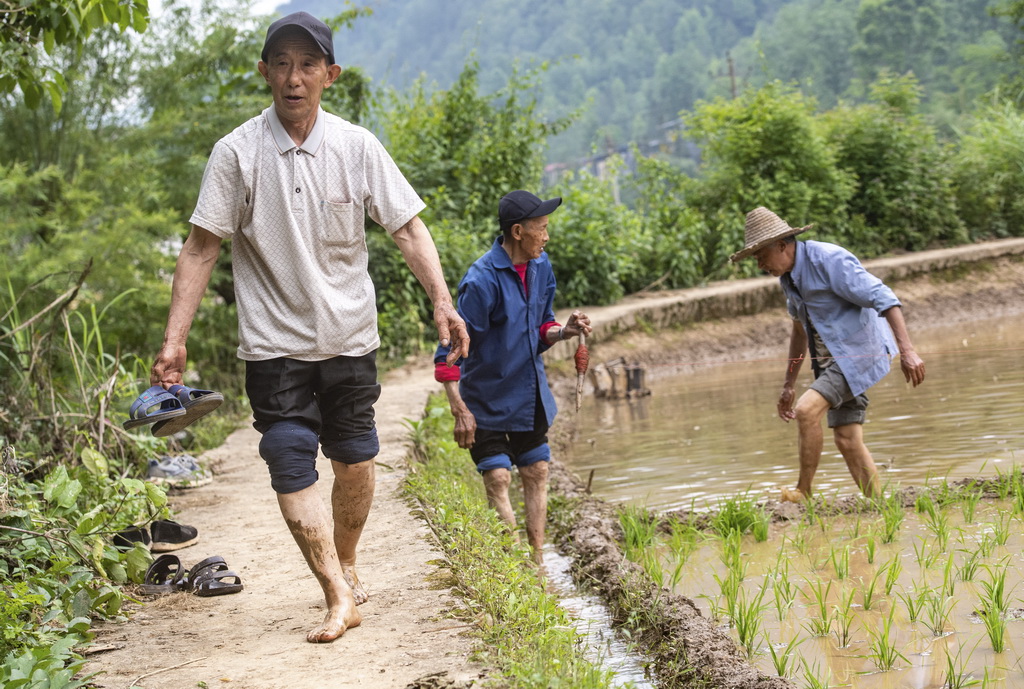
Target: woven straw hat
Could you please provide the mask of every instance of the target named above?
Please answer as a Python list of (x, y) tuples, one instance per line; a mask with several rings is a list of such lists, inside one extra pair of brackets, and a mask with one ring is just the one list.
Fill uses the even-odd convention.
[(799, 228), (791, 227), (773, 212), (764, 207), (758, 207), (746, 214), (745, 229), (745, 244), (744, 248), (730, 257), (730, 262), (736, 262), (745, 258), (775, 241), (804, 232), (813, 225), (809, 225)]

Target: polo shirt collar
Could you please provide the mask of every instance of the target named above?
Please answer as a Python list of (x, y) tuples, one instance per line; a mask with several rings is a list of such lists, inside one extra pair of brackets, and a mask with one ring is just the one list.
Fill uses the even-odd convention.
[(276, 113), (275, 107), (272, 103), (265, 112), (271, 133), (279, 150), (282, 154), (298, 148), (311, 155), (316, 155), (325, 137), (325, 114), (322, 108), (318, 108), (317, 117), (313, 127), (306, 139), (301, 145), (296, 145), (287, 132)]

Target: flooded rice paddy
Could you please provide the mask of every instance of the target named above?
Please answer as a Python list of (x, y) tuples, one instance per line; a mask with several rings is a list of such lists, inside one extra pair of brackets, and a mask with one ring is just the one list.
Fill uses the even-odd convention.
[[(767, 675), (786, 674), (800, 687), (851, 686), (860, 689), (990, 686), (1024, 689), (1024, 485), (1018, 480), (997, 500), (976, 500), (974, 490), (911, 509), (794, 521), (769, 526), (767, 539), (728, 538), (697, 532), (658, 536), (638, 560), (667, 587), (690, 598), (749, 654), (751, 663)], [(796, 484), (796, 427), (779, 420), (774, 408), (784, 372), (785, 342), (779, 342), (779, 360), (692, 367), (675, 376), (649, 375), (650, 397), (616, 401), (588, 398), (577, 421), (576, 441), (566, 463), (604, 501), (661, 512), (689, 508), (719, 508), (731, 501), (749, 502), (777, 497), (780, 486)], [(889, 376), (871, 390), (865, 437), (887, 485), (942, 487), (954, 479), (1019, 475), (1024, 456), (1024, 319), (971, 322), (946, 329), (911, 332), (927, 367), (927, 381), (916, 390), (904, 382), (896, 359)], [(827, 432), (825, 450), (815, 481), (816, 494), (826, 501), (858, 492)], [(805, 368), (799, 384), (808, 385), (811, 375)], [(900, 513), (898, 529), (886, 523)]]
[[(579, 415), (573, 453), (564, 460), (585, 481), (593, 470), (592, 494), (610, 502), (640, 504), (656, 510), (712, 506), (721, 498), (750, 489), (765, 496), (777, 497), (780, 486), (796, 484), (796, 423), (786, 424), (777, 417), (775, 407), (785, 368), (786, 342), (779, 342), (779, 360), (729, 363), (688, 368), (672, 377), (649, 374), (650, 397), (617, 401), (587, 398)], [(1012, 320), (978, 321), (944, 329), (912, 331), (912, 338), (927, 367), (927, 380), (916, 389), (905, 383), (896, 358), (889, 375), (869, 391), (870, 403), (864, 435), (886, 483), (921, 484), (930, 479), (967, 477), (1006, 471), (1013, 462), (1024, 462), (1024, 318)], [(856, 489), (827, 432), (825, 451), (814, 483), (820, 493), (855, 494)], [(812, 378), (806, 364), (798, 385), (806, 386)]]

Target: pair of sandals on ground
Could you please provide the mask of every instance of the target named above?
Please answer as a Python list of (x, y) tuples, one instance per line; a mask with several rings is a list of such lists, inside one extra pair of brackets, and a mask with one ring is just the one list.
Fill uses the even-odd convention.
[[(240, 592), (243, 588), (240, 576), (230, 569), (221, 556), (210, 556), (187, 570), (177, 555), (165, 552), (156, 558), (147, 570), (142, 587), (142, 592), (149, 595), (162, 595), (178, 592), (191, 592), (204, 597)], [(158, 520), (153, 522), (149, 530), (144, 527), (134, 527), (119, 533), (115, 538), (115, 545), (122, 547), (138, 542), (155, 552), (175, 550), (193, 545), (199, 541), (198, 530), (194, 527), (167, 520)]]
[(126, 431), (146, 425), (153, 425), (152, 434), (156, 437), (164, 437), (174, 435), (215, 409), (224, 401), (223, 395), (218, 392), (193, 388), (179, 384), (175, 384), (166, 389), (159, 385), (151, 387), (142, 393), (132, 404), (129, 411), (129, 419), (122, 424)]
[(202, 597), (209, 597), (240, 592), (244, 589), (240, 576), (230, 569), (222, 557), (215, 555), (202, 560), (189, 569), (185, 568), (181, 561), (176, 555), (166, 553), (159, 556), (148, 569), (142, 587), (142, 592), (151, 595), (163, 595), (178, 592), (190, 592)]

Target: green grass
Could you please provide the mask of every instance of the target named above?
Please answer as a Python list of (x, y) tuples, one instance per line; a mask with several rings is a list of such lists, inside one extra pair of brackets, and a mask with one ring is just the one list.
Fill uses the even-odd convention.
[(466, 452), (458, 448), (452, 439), (452, 419), (441, 396), (434, 396), (422, 421), (408, 422), (413, 430), (414, 452), (425, 461), (413, 463), (405, 485), (406, 492), (419, 503), (419, 509), (444, 552), (464, 607), (461, 617), (483, 622), (476, 627), (481, 655), (500, 672), (510, 686), (529, 688), (565, 687), (593, 689), (611, 686), (612, 674), (586, 658), (578, 633), (556, 597), (546, 591), (530, 558), (527, 545), (514, 544), (510, 534), (487, 503), (482, 484)]

